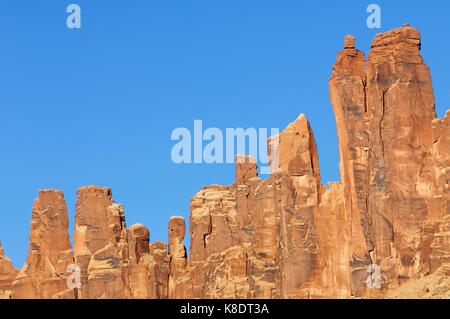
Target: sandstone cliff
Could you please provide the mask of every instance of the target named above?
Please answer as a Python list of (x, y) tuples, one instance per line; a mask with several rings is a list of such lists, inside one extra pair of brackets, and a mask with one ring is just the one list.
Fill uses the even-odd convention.
[(25, 264), (19, 273), (13, 284), (12, 294), (12, 298), (54, 298), (60, 295), (65, 295), (74, 298), (73, 291), (68, 290), (67, 283), (67, 266), (74, 263), (72, 248), (69, 238), (68, 225), (68, 214), (66, 205), (62, 191), (52, 190), (41, 190), (38, 197), (35, 201), (33, 206), (30, 232), (29, 251)]
[(87, 186), (79, 189), (77, 193), (74, 240), (74, 249), (75, 263), (81, 267), (81, 288), (79, 292), (79, 298), (131, 298), (130, 283), (130, 267), (128, 243), (123, 206), (114, 203), (111, 190), (105, 187)]
[[(114, 202), (110, 188), (91, 186), (79, 188), (77, 197), (73, 251), (69, 240), (67, 210), (62, 192), (52, 190), (41, 191), (32, 211), (29, 255), (18, 275), (0, 245), (0, 292), (13, 298), (336, 298), (368, 297), (449, 298), (450, 287), (450, 217), (448, 188), (450, 153), (449, 111), (444, 118), (436, 118), (435, 105), (430, 73), (420, 54), (421, 43), (419, 31), (406, 24), (401, 28), (376, 35), (368, 59), (355, 46), (355, 39), (351, 36), (344, 37), (344, 48), (337, 56), (329, 83), (330, 97), (336, 120), (339, 146), (341, 182), (329, 183), (328, 188), (322, 184), (315, 138), (306, 116), (302, 114), (282, 132), (268, 140), (269, 153), (279, 160), (271, 163), (272, 175), (265, 180), (260, 178), (255, 160), (242, 154), (236, 157), (235, 182), (229, 186), (213, 185), (205, 187), (191, 198), (189, 223), (190, 251), (185, 248), (186, 224), (183, 217), (173, 216), (168, 223), (168, 245), (161, 242), (150, 243), (150, 231), (142, 224), (126, 227), (124, 207)], [(68, 287), (70, 266), (79, 266), (79, 286)]]
[(15, 269), (10, 259), (5, 255), (3, 247), (0, 240), (0, 298), (9, 298), (12, 290), (12, 285), (18, 273), (18, 269)]
[[(354, 40), (350, 37), (346, 38), (347, 45), (339, 55), (330, 82), (330, 94), (336, 117), (339, 138), (340, 168), (347, 210), (362, 223), (351, 228), (357, 247), (354, 254), (355, 262), (360, 259), (360, 265), (377, 264), (382, 268), (382, 290), (395, 288), (410, 279), (430, 272), (430, 244), (423, 237), (435, 232), (430, 225), (441, 222), (448, 211), (448, 192), (444, 171), (448, 169), (448, 128), (446, 119), (436, 119), (434, 99), (430, 74), (420, 54), (420, 33), (415, 29), (405, 24), (402, 28), (377, 35), (373, 41), (366, 68), (363, 54), (354, 48)], [(446, 145), (447, 151), (439, 151)], [(438, 152), (440, 160), (435, 159)]]

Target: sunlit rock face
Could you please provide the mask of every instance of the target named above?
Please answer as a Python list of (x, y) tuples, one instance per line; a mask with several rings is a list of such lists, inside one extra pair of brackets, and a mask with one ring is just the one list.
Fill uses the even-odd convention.
[[(67, 210), (62, 192), (53, 190), (41, 191), (32, 211), (29, 256), (18, 274), (0, 246), (0, 298), (125, 298), (148, 299), (183, 298), (362, 298), (448, 297), (450, 268), (450, 217), (448, 189), (450, 154), (449, 112), (442, 118), (436, 117), (430, 73), (420, 54), (421, 41), (419, 31), (405, 24), (402, 28), (379, 34), (374, 38), (368, 58), (356, 48), (354, 36), (345, 36), (343, 50), (338, 53), (329, 81), (330, 99), (335, 116), (338, 139), (340, 181), (332, 182), (326, 188), (321, 181), (317, 148), (312, 128), (305, 115), (301, 114), (280, 133), (268, 139), (268, 150), (272, 174), (266, 179), (259, 178), (256, 160), (246, 155), (236, 156), (235, 181), (229, 186), (212, 185), (201, 188), (190, 200), (189, 230), (183, 216), (173, 216), (168, 222), (168, 244), (158, 241), (151, 243), (149, 230), (141, 223), (126, 227), (124, 206), (114, 203), (110, 188), (95, 186), (81, 187), (77, 193), (73, 252), (69, 241)], [(68, 288), (69, 264), (79, 267), (80, 287)], [(190, 237), (190, 248), (185, 247), (186, 236)]]
[[(421, 41), (419, 31), (405, 24), (402, 28), (378, 34), (372, 42), (372, 47), (366, 67), (363, 55), (350, 44), (339, 55), (330, 80), (330, 94), (335, 113), (338, 130), (340, 157), (340, 170), (345, 196), (346, 208), (354, 216), (359, 216), (360, 225), (354, 225), (353, 237), (360, 238), (362, 232), (364, 240), (357, 239), (358, 247), (353, 253), (366, 264), (378, 264), (382, 270), (382, 291), (395, 288), (412, 278), (426, 274), (433, 270), (430, 264), (431, 242), (440, 222), (448, 212), (448, 185), (445, 179), (445, 166), (448, 171), (448, 126), (446, 118), (436, 119), (434, 98), (430, 73), (420, 54)], [(362, 292), (357, 281), (355, 293)]]
[(79, 298), (131, 298), (130, 283), (130, 272), (129, 255), (126, 226), (123, 206), (114, 203), (110, 189), (105, 187), (87, 186), (79, 189), (77, 193), (74, 239), (74, 249), (75, 261), (81, 268), (81, 288), (79, 292)]
[(314, 293), (314, 283), (319, 281), (319, 236), (316, 224), (319, 214), (319, 202), (324, 188), (320, 182), (317, 150), (311, 127), (305, 116), (301, 114), (297, 120), (290, 124), (283, 132), (269, 140), (269, 148), (272, 152), (272, 143), (277, 142), (277, 155), (279, 164), (270, 178), (263, 180), (258, 177), (255, 159), (240, 155), (236, 160), (236, 182), (229, 186), (214, 185), (203, 189), (191, 199), (191, 245), (190, 262), (194, 297), (201, 298), (294, 298), (307, 297)]
[(184, 299), (192, 297), (192, 291), (187, 258), (187, 252), (184, 244), (184, 240), (186, 232), (186, 227), (184, 217), (178, 216), (174, 216), (170, 218), (168, 228), (169, 249), (170, 267), (170, 271), (168, 287), (168, 298), (182, 298)]
[[(449, 241), (448, 222), (449, 135), (448, 114), (442, 119), (436, 118), (430, 73), (420, 54), (420, 34), (415, 28), (405, 25), (401, 28), (376, 35), (368, 59), (355, 46), (355, 39), (351, 36), (344, 37), (344, 49), (338, 54), (330, 81), (330, 98), (336, 119), (339, 144), (341, 182), (330, 183), (329, 190), (321, 184), (317, 150), (311, 128), (303, 114), (280, 134), (269, 139), (269, 153), (275, 140), (279, 164), (267, 180), (258, 179), (255, 161), (246, 157), (236, 161), (236, 182), (229, 186), (212, 186), (204, 188), (191, 200), (191, 224), (192, 240), (190, 262), (195, 297), (323, 298), (380, 297), (409, 281), (424, 276), (448, 271)], [(205, 265), (212, 268), (201, 273)], [(369, 275), (374, 282), (368, 285)]]
[(375, 262), (387, 269), (385, 279), (388, 287), (394, 287), (419, 273), (422, 249), (421, 234), (423, 221), (433, 216), (428, 200), (432, 193), (428, 186), (429, 173), (423, 170), (433, 142), (431, 121), (436, 118), (434, 98), (429, 70), (424, 63), (420, 54), (420, 33), (407, 25), (402, 28), (378, 35), (372, 42), (372, 50), (369, 56), (367, 79), (367, 102), (369, 122), (369, 137), (370, 142), (368, 214), (372, 222), (374, 248), (372, 255)]
[(10, 298), (11, 293), (12, 289), (12, 285), (19, 271), (13, 266), (12, 262), (5, 254), (1, 241), (0, 242), (0, 299), (5, 299)]
[(67, 284), (67, 278), (68, 276), (67, 267), (74, 263), (72, 248), (69, 238), (68, 227), (68, 214), (63, 192), (56, 190), (41, 190), (38, 197), (35, 201), (32, 210), (28, 257), (24, 265), (17, 276), (13, 284), (13, 289), (12, 298), (20, 299), (29, 298), (74, 298), (75, 294), (74, 290), (70, 289)]
[[(342, 186), (336, 187), (335, 191), (330, 192), (330, 196), (337, 196), (336, 201), (342, 201), (344, 208), (344, 220), (349, 220), (350, 224), (345, 233), (347, 251), (345, 264), (350, 265), (349, 286), (351, 293), (360, 294), (364, 286), (364, 281), (367, 277), (366, 267), (371, 264), (369, 253), (373, 248), (369, 227), (370, 223), (367, 216), (367, 198), (369, 183), (368, 163), (369, 159), (369, 151), (368, 114), (366, 102), (366, 60), (363, 53), (355, 48), (355, 39), (351, 36), (346, 36), (344, 40), (344, 50), (339, 53), (329, 82), (330, 90), (330, 99), (334, 110), (339, 142), (339, 154), (340, 160), (339, 167)], [(334, 204), (332, 199), (328, 198), (330, 206)]]

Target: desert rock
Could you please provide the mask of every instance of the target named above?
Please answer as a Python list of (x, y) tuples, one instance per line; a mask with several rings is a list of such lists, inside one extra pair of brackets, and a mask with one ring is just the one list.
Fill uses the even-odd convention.
[[(448, 298), (450, 267), (450, 216), (449, 203), (450, 147), (449, 112), (437, 119), (430, 72), (420, 53), (421, 43), (419, 31), (406, 24), (401, 28), (378, 34), (373, 40), (368, 58), (357, 48), (355, 38), (350, 35), (344, 37), (343, 50), (338, 53), (329, 82), (330, 99), (335, 116), (338, 140), (340, 181), (322, 184), (317, 147), (312, 128), (305, 115), (301, 114), (279, 134), (268, 139), (270, 176), (263, 180), (258, 174), (258, 163), (252, 157), (241, 154), (236, 157), (234, 182), (230, 185), (211, 185), (202, 188), (191, 198), (188, 236), (184, 218), (176, 215), (168, 220), (168, 245), (159, 241), (150, 243), (150, 232), (142, 223), (126, 228), (124, 206), (114, 203), (110, 188), (94, 186), (81, 187), (77, 193), (73, 255), (69, 239), (67, 211), (62, 193), (54, 190), (41, 191), (33, 207), (29, 254), (25, 264), (18, 274), (0, 247), (0, 291), (12, 291), (12, 298), (134, 298), (138, 299), (203, 298)], [(73, 264), (80, 268), (80, 288), (67, 288), (67, 266)], [(189, 253), (185, 246), (186, 236), (190, 237)], [(0, 292), (0, 296), (9, 297), (10, 293)]]
[(1, 294), (3, 294), (5, 298), (9, 296), (12, 290), (12, 285), (17, 275), (18, 271), (13, 265), (10, 259), (6, 255), (5, 257), (4, 249), (0, 240), (0, 290)]
[(39, 197), (35, 200), (32, 212), (30, 235), (29, 250), (28, 256), (26, 261), (13, 284), (13, 289), (12, 298), (18, 299), (29, 298), (51, 298), (63, 292), (69, 298), (74, 298), (76, 292), (68, 287), (67, 282), (67, 278), (70, 274), (67, 267), (74, 263), (72, 248), (69, 238), (68, 225), (68, 214), (63, 192), (55, 190), (40, 190)]
[(129, 298), (131, 294), (129, 280), (130, 269), (126, 226), (123, 206), (113, 202), (111, 190), (107, 187), (87, 186), (79, 189), (77, 193), (76, 215), (75, 216), (74, 248), (75, 262), (81, 267), (81, 288), (79, 292), (79, 298), (87, 299), (104, 298)]

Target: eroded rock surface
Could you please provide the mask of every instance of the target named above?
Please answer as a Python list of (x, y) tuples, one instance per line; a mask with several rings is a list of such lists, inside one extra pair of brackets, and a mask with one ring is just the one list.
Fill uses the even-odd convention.
[(127, 234), (123, 206), (114, 203), (110, 189), (105, 187), (87, 186), (79, 189), (77, 193), (74, 240), (74, 248), (75, 262), (81, 267), (81, 288), (79, 292), (79, 298), (87, 299), (104, 298), (131, 298), (130, 281), (130, 270)]
[[(449, 112), (442, 118), (437, 118), (430, 73), (420, 54), (421, 41), (419, 31), (407, 25), (400, 28), (379, 34), (373, 39), (368, 59), (356, 48), (354, 36), (345, 36), (343, 50), (338, 53), (329, 83), (330, 97), (336, 120), (338, 139), (340, 181), (324, 186), (321, 181), (317, 148), (312, 129), (305, 115), (301, 115), (278, 135), (268, 138), (268, 151), (272, 173), (265, 181), (259, 177), (256, 160), (243, 154), (236, 157), (235, 182), (229, 186), (213, 185), (202, 188), (191, 198), (189, 224), (190, 245), (189, 254), (185, 246), (186, 224), (182, 216), (173, 216), (168, 223), (168, 245), (158, 241), (150, 244), (150, 231), (140, 223), (126, 228), (124, 207), (113, 202), (110, 188), (94, 186), (81, 187), (77, 194), (73, 255), (68, 235), (67, 211), (62, 193), (58, 191), (41, 191), (33, 208), (29, 256), (18, 276), (0, 247), (0, 291), (12, 289), (12, 298), (315, 298), (391, 297), (426, 298), (448, 297), (450, 269), (450, 212), (449, 207), (450, 149)], [(67, 267), (71, 262), (80, 267), (81, 288), (67, 289)]]
[(28, 256), (26, 261), (13, 284), (13, 289), (12, 298), (18, 299), (29, 298), (55, 298), (62, 293), (68, 298), (75, 298), (75, 292), (68, 287), (67, 282), (68, 273), (66, 268), (74, 262), (72, 247), (69, 239), (68, 224), (68, 214), (63, 192), (55, 190), (40, 190), (39, 197), (35, 200), (32, 211)]
[(3, 296), (3, 298), (9, 298), (12, 290), (12, 285), (17, 275), (18, 271), (13, 265), (11, 260), (5, 255), (3, 247), (0, 240), (0, 292)]
[[(362, 53), (346, 42), (344, 50), (339, 54), (330, 81), (330, 94), (335, 113), (338, 130), (340, 157), (340, 170), (345, 197), (346, 211), (350, 212), (353, 220), (351, 249), (354, 255), (354, 263), (358, 266), (376, 265), (381, 267), (381, 296), (385, 290), (396, 288), (408, 280), (433, 271), (431, 257), (432, 247), (441, 246), (439, 237), (445, 238), (445, 234), (435, 235), (436, 229), (442, 229), (442, 225), (438, 226), (448, 211), (448, 184), (445, 180), (445, 172), (448, 168), (448, 126), (445, 119), (436, 119), (434, 98), (429, 70), (420, 54), (420, 36), (419, 31), (405, 24), (404, 27), (379, 34), (374, 38), (366, 67)], [(355, 294), (364, 294), (363, 283), (359, 280), (353, 284)]]

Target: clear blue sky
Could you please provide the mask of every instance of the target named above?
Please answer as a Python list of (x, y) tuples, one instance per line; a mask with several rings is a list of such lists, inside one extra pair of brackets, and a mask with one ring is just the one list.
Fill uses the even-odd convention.
[[(343, 35), (350, 33), (355, 35), (358, 47), (367, 53), (374, 34), (407, 23), (421, 29), (424, 59), (431, 68), (439, 117), (449, 106), (450, 84), (450, 56), (449, 25), (450, 5), (448, 1), (366, 1), (180, 0), (42, 1), (2, 0), (0, 4), (0, 146), (0, 236), (6, 252), (20, 268), (26, 258), (32, 204), (39, 188), (55, 188), (63, 190), (68, 204), (72, 233), (76, 190), (81, 185), (94, 184), (111, 187), (116, 201), (125, 205), (128, 226), (141, 221), (151, 230), (151, 239), (167, 240), (167, 220), (173, 214), (189, 216), (189, 198), (203, 186), (214, 183), (227, 184), (233, 182), (233, 165), (174, 165), (169, 154), (174, 143), (169, 139), (173, 129), (179, 127), (192, 128), (194, 119), (202, 119), (204, 127), (276, 127), (283, 128), (301, 113), (305, 113), (311, 122), (317, 140), (323, 182), (339, 180), (336, 130), (332, 110), (328, 97), (328, 80), (337, 52), (343, 47)], [(73, 1), (82, 8), (82, 30), (69, 30), (66, 26), (66, 6)], [(374, 2), (382, 7), (382, 29), (366, 28), (366, 6)]]

